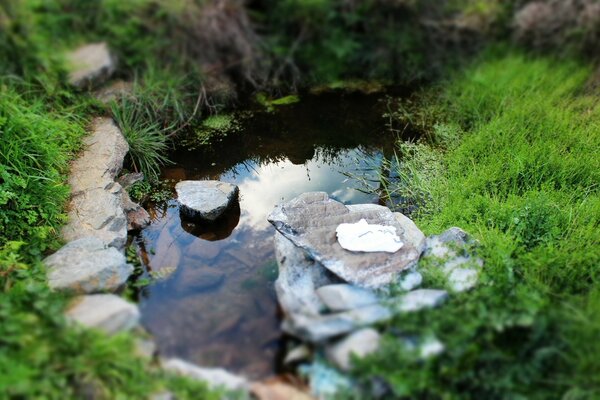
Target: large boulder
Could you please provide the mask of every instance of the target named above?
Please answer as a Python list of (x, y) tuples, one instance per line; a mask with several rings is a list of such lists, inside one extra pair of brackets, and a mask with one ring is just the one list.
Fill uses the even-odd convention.
[(181, 213), (186, 218), (192, 219), (213, 221), (223, 214), (233, 203), (237, 197), (238, 193), (238, 187), (229, 183), (217, 181), (188, 181), (177, 182), (176, 189)]
[(67, 310), (66, 314), (68, 318), (86, 327), (99, 329), (109, 334), (113, 334), (130, 330), (139, 323), (140, 313), (136, 305), (128, 302), (120, 297), (113, 294), (95, 294), (77, 297)]
[(116, 59), (111, 53), (106, 43), (102, 42), (100, 43), (87, 44), (78, 48), (67, 54), (67, 61), (70, 72), (68, 78), (69, 83), (74, 86), (80, 88), (85, 88), (97, 86), (106, 81), (116, 71)]
[(78, 293), (91, 293), (115, 290), (124, 284), (133, 271), (133, 267), (127, 263), (124, 255), (116, 249), (108, 246), (98, 238), (88, 237), (71, 242), (43, 261), (48, 268), (48, 282), (50, 287), (57, 290), (63, 290)]
[[(303, 194), (288, 202), (276, 207), (268, 218), (278, 231), (295, 245), (303, 249), (309, 257), (345, 281), (362, 287), (379, 288), (392, 283), (401, 271), (407, 270), (416, 264), (423, 249), (425, 238), (412, 221), (400, 214), (391, 212), (388, 208), (372, 204), (348, 206), (329, 198), (327, 194), (322, 192), (314, 192)], [(380, 252), (353, 252), (343, 249), (337, 239), (336, 230), (339, 225), (345, 223), (354, 224), (363, 219), (369, 224), (393, 227), (404, 245), (396, 253)]]
[(114, 181), (122, 166), (124, 158), (128, 150), (128, 145), (120, 130), (110, 118), (96, 118), (91, 125), (91, 133), (84, 140), (85, 149), (77, 159), (72, 164), (69, 182), (72, 192), (72, 196), (69, 208), (69, 223), (63, 228), (62, 233), (65, 240), (70, 241), (85, 237), (97, 237), (109, 245), (120, 249), (124, 248), (127, 237), (127, 220), (123, 207), (123, 191), (120, 185)]

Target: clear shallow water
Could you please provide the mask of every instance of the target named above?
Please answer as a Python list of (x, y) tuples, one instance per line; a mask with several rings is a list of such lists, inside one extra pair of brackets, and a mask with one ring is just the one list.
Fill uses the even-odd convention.
[(198, 224), (181, 221), (176, 199), (152, 209), (153, 223), (141, 232), (137, 240), (145, 250), (144, 263), (149, 271), (176, 270), (167, 279), (144, 288), (140, 293), (143, 324), (155, 337), (162, 355), (180, 357), (204, 366), (223, 367), (256, 378), (272, 375), (278, 371), (284, 339), (279, 329), (280, 318), (273, 286), (277, 271), (273, 246), (274, 230), (265, 218), (277, 203), (289, 200), (306, 191), (326, 191), (332, 197), (347, 204), (378, 203), (380, 198), (357, 190), (362, 186), (355, 180), (347, 178), (347, 173), (374, 179), (381, 160), (392, 152), (394, 138), (385, 130), (385, 121), (381, 116), (386, 108), (381, 96), (336, 94), (305, 96), (299, 104), (279, 108), (275, 113), (256, 113), (244, 123), (241, 131), (213, 148), (202, 152), (179, 150), (174, 155), (177, 164), (163, 170), (163, 178), (175, 181), (187, 179), (216, 179), (236, 184), (240, 190), (239, 207), (235, 207), (213, 224)]

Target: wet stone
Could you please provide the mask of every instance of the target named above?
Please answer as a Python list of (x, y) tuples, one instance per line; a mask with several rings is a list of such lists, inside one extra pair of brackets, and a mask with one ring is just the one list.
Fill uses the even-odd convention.
[(177, 278), (177, 284), (179, 288), (178, 292), (181, 293), (188, 291), (205, 291), (215, 289), (223, 283), (225, 279), (225, 274), (210, 267), (196, 266), (185, 266), (179, 274)]
[[(305, 250), (310, 257), (347, 282), (363, 287), (379, 288), (392, 283), (399, 273), (415, 265), (422, 251), (423, 242), (415, 232), (416, 228), (413, 223), (400, 220), (386, 207), (371, 204), (367, 205), (348, 206), (329, 198), (327, 194), (322, 192), (305, 193), (286, 203), (277, 206), (268, 218), (278, 231), (297, 246)], [(336, 236), (336, 230), (339, 225), (345, 223), (356, 223), (363, 219), (368, 223), (393, 227), (403, 244), (402, 248), (395, 253), (379, 252), (368, 253), (347, 251), (341, 247)]]
[(48, 267), (48, 283), (51, 288), (58, 290), (64, 290), (79, 293), (90, 293), (115, 290), (124, 284), (133, 271), (133, 267), (127, 263), (124, 255), (114, 248), (108, 247), (98, 239), (89, 237), (76, 240), (67, 244), (55, 253), (44, 260), (44, 264)]
[(190, 219), (213, 221), (223, 214), (232, 204), (237, 197), (238, 193), (238, 187), (229, 183), (217, 181), (183, 181), (176, 184), (176, 189), (179, 203), (181, 204), (181, 211), (184, 216)]

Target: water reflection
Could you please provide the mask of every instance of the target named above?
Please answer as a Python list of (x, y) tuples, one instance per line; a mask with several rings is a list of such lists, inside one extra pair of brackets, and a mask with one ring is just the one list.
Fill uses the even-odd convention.
[(376, 99), (351, 105), (361, 110), (352, 110), (341, 98), (324, 108), (319, 97), (317, 111), (305, 103), (267, 117), (274, 126), (262, 124), (260, 118), (239, 137), (236, 145), (201, 155), (183, 152), (177, 154), (177, 164), (163, 170), (163, 176), (176, 181), (187, 179), (217, 179), (238, 185), (240, 190), (239, 206), (214, 223), (193, 223), (181, 220), (176, 200), (153, 210), (153, 223), (141, 233), (139, 238), (146, 250), (146, 265), (149, 271), (176, 270), (168, 278), (145, 288), (141, 295), (142, 322), (155, 337), (162, 355), (182, 357), (204, 366), (219, 366), (243, 373), (252, 378), (264, 377), (274, 373), (282, 339), (279, 327), (278, 309), (273, 285), (277, 271), (273, 246), (273, 230), (266, 218), (276, 204), (308, 191), (324, 191), (343, 203), (371, 203), (380, 201), (377, 197), (360, 191), (360, 184), (345, 175), (356, 174), (368, 180), (375, 178), (377, 168), (394, 138), (370, 133), (384, 126)]

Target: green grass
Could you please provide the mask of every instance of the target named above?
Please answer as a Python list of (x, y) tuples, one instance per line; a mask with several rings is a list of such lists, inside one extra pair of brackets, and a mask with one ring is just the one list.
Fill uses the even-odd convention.
[[(600, 342), (596, 339), (600, 334), (600, 180), (600, 106), (597, 99), (583, 90), (591, 69), (578, 63), (543, 59), (531, 59), (519, 54), (496, 56), (488, 52), (483, 59), (426, 96), (437, 118), (434, 123), (462, 127), (458, 140), (447, 144), (421, 145), (439, 151), (438, 167), (399, 173), (412, 178), (429, 199), (416, 220), (427, 234), (438, 233), (452, 226), (462, 227), (479, 240), (485, 264), (479, 287), (471, 292), (453, 296), (445, 307), (411, 316), (399, 316), (388, 325), (384, 351), (360, 364), (356, 375), (368, 388), (374, 375), (389, 381), (395, 397), (441, 399), (592, 399), (600, 397)], [(440, 357), (426, 362), (398, 346), (398, 334), (432, 334), (446, 343), (447, 351)], [(403, 167), (415, 166), (411, 159), (404, 159)]]

